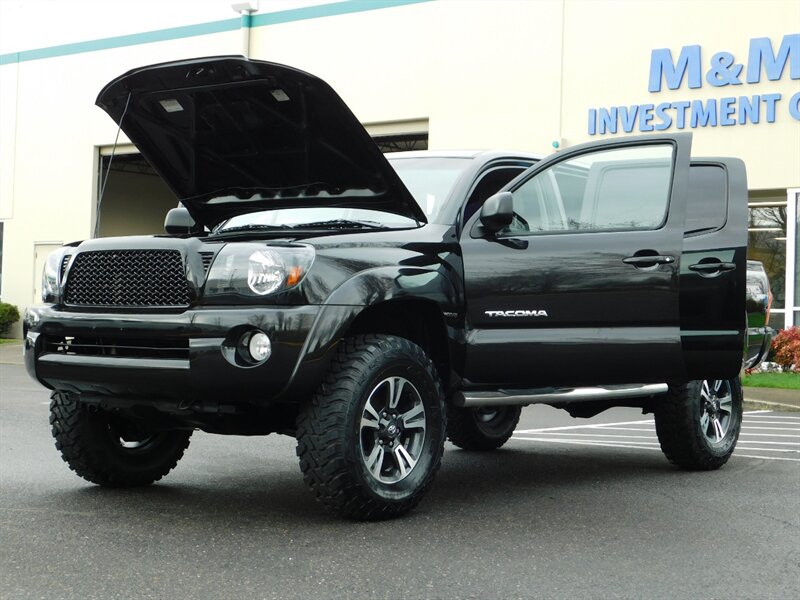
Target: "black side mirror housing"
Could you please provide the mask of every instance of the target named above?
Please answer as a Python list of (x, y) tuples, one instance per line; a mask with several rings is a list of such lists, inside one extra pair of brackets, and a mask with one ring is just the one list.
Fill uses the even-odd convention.
[(513, 217), (513, 196), (511, 192), (501, 192), (492, 196), (485, 201), (481, 209), (480, 216), (480, 221), (485, 231), (489, 233), (494, 234), (503, 228), (511, 224)]
[(178, 207), (169, 210), (165, 218), (164, 226), (166, 233), (173, 235), (189, 234), (196, 230), (196, 224), (186, 208), (182, 207)]

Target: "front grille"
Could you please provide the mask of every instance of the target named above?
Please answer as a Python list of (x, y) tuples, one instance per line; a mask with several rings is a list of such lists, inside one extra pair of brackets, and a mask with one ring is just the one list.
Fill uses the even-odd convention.
[(176, 338), (164, 338), (152, 339), (82, 336), (78, 337), (70, 336), (48, 336), (44, 338), (43, 348), (45, 353), (53, 353), (65, 355), (100, 356), (108, 356), (163, 359), (189, 359), (189, 344), (188, 339)]
[(72, 306), (140, 307), (184, 307), (190, 304), (191, 294), (184, 268), (181, 253), (175, 250), (114, 250), (110, 251), (90, 251), (79, 253), (74, 259), (69, 271), (65, 291), (65, 303)]

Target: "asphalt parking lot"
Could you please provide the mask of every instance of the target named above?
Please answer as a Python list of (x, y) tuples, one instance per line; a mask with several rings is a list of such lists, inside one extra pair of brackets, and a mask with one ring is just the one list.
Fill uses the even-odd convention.
[(140, 490), (104, 490), (84, 482), (70, 472), (53, 447), (48, 424), (47, 391), (30, 381), (20, 365), (0, 365), (0, 598), (510, 598), (791, 598), (800, 594), (800, 413), (749, 412), (737, 452), (721, 471), (685, 474), (669, 466), (658, 448), (650, 417), (631, 409), (615, 409), (590, 420), (577, 420), (548, 407), (528, 407), (513, 439), (499, 452), (478, 455), (448, 447), (435, 487), (420, 507), (408, 517), (385, 523), (348, 523), (324, 514), (302, 484), (291, 438), (273, 436), (262, 438), (225, 437), (196, 433), (182, 463), (159, 484)]

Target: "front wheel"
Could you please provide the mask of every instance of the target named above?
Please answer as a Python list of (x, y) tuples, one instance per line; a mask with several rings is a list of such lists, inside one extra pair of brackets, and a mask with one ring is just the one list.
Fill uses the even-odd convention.
[(521, 406), (498, 406), (494, 407), (462, 408), (448, 407), (448, 437), (453, 444), (465, 450), (480, 451), (494, 450), (502, 446), (510, 438), (518, 423), (521, 413)]
[(192, 430), (151, 431), (112, 413), (96, 410), (74, 400), (67, 394), (57, 392), (52, 395), (50, 406), (50, 421), (55, 444), (63, 459), (76, 474), (93, 483), (109, 487), (132, 487), (148, 485), (160, 479), (174, 468), (189, 444)]
[(399, 516), (415, 507), (430, 487), (441, 462), (446, 427), (442, 388), (433, 364), (420, 347), (403, 338), (385, 335), (367, 335), (345, 339), (319, 391), (298, 417), (297, 452), (305, 481), (325, 508), (343, 516), (364, 520), (378, 520)]
[(663, 452), (670, 461), (683, 469), (692, 470), (710, 470), (717, 469), (727, 462), (735, 448), (741, 428), (743, 399), (740, 380), (736, 378), (724, 380), (706, 380), (692, 381), (687, 384), (670, 386), (667, 396), (656, 406), (655, 415), (656, 432)]

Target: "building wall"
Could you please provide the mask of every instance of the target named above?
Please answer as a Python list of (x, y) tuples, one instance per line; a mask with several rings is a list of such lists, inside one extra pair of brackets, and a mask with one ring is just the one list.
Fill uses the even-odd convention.
[[(5, 222), (4, 236), (2, 300), (23, 308), (33, 303), (32, 284), (34, 267), (34, 243), (48, 241), (70, 242), (91, 237), (94, 229), (99, 148), (113, 145), (117, 132), (116, 124), (93, 103), (99, 91), (107, 82), (126, 71), (141, 65), (195, 56), (231, 53), (239, 45), (239, 31), (2, 65), (0, 71), (6, 80), (16, 81), (16, 113), (13, 125), (6, 124), (10, 116), (1, 112), (0, 162), (2, 166), (2, 218)], [(5, 98), (9, 92), (3, 85), (0, 94)], [(120, 142), (128, 141), (121, 135)]]
[(252, 40), (252, 56), (293, 65), (322, 77), (333, 86), (362, 122), (388, 122), (411, 118), (429, 118), (429, 148), (434, 149), (502, 147), (545, 152), (558, 134), (559, 85), (562, 1), (546, 0), (538, 2), (433, 2), (331, 18), (287, 23), (256, 29)]
[[(250, 32), (250, 54), (254, 58), (286, 63), (312, 72), (332, 84), (363, 123), (385, 124), (411, 120), (428, 121), (430, 148), (509, 148), (548, 154), (554, 142), (562, 147), (602, 137), (588, 132), (589, 109), (760, 94), (781, 93), (774, 123), (695, 128), (694, 154), (740, 156), (746, 161), (751, 190), (783, 190), (800, 187), (800, 123), (788, 111), (789, 98), (800, 91), (800, 79), (792, 79), (788, 61), (780, 81), (714, 87), (704, 79), (716, 52), (731, 52), (736, 64), (746, 63), (751, 38), (769, 37), (776, 51), (786, 35), (800, 32), (800, 3), (793, 0), (718, 2), (714, 0), (645, 2), (632, 1), (542, 0), (536, 2), (457, 0), (382, 4), (346, 1), (323, 4), (309, 0), (263, 5)], [(3, 299), (23, 307), (30, 304), (34, 242), (80, 240), (93, 234), (99, 147), (112, 146), (117, 131), (113, 121), (93, 104), (97, 93), (109, 80), (134, 67), (175, 59), (242, 52), (242, 31), (228, 28), (214, 33), (59, 55), (57, 48), (39, 60), (26, 60), (30, 55), (3, 54), (0, 63), (0, 217), (4, 222)], [(703, 86), (692, 90), (685, 79), (679, 90), (647, 91), (652, 49), (669, 48), (675, 58), (690, 44), (702, 47)], [(48, 39), (32, 37), (28, 47), (46, 47)], [(139, 3), (143, 11), (162, 3)], [(800, 67), (800, 49), (791, 58)], [(151, 28), (160, 26), (155, 12)]]
[[(776, 52), (786, 34), (800, 34), (800, 2), (641, 2), (627, 1), (612, 3), (580, 0), (566, 2), (564, 57), (564, 135), (569, 143), (596, 138), (587, 135), (587, 112), (589, 108), (680, 101), (705, 100), (779, 93), (782, 97), (776, 106), (776, 123), (766, 123), (763, 112), (759, 124), (707, 127), (695, 129), (693, 155), (725, 155), (741, 157), (747, 163), (749, 188), (760, 189), (796, 187), (800, 184), (800, 121), (793, 119), (788, 110), (789, 99), (800, 90), (800, 78), (791, 79), (787, 64), (780, 81), (767, 81), (763, 73), (759, 84), (746, 84), (746, 76), (750, 39), (769, 37)], [(690, 89), (686, 79), (678, 90), (648, 91), (651, 50), (669, 47), (675, 60), (682, 47), (690, 45), (701, 46), (702, 88)], [(742, 64), (741, 85), (712, 86), (706, 78), (715, 54), (721, 52), (733, 53), (735, 64)], [(800, 43), (798, 39), (797, 71), (800, 76)]]

